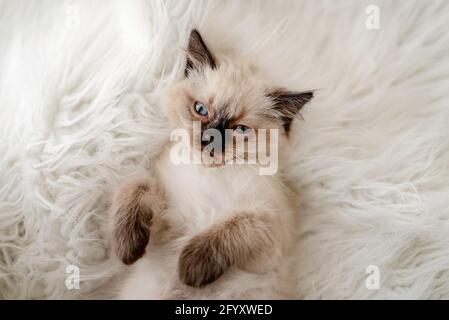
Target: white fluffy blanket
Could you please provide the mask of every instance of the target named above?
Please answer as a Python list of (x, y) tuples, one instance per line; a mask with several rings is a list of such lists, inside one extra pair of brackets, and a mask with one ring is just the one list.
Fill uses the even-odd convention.
[[(316, 98), (303, 112), (304, 121), (296, 122), (292, 137), (290, 173), (301, 193), (300, 223), (297, 227), (297, 298), (322, 298), (449, 298), (449, 32), (449, 2), (445, 1), (154, 1), (4, 1), (0, 5), (0, 298), (72, 298), (103, 297), (104, 287), (121, 265), (108, 254), (109, 244), (105, 231), (107, 206), (112, 191), (127, 176), (145, 169), (158, 150), (165, 132), (158, 99), (161, 88), (182, 75), (184, 57), (181, 49), (192, 26), (198, 27), (211, 48), (229, 46), (258, 60), (282, 84), (299, 89), (318, 89)], [(80, 267), (81, 288), (70, 290), (65, 285), (67, 265)], [(378, 267), (379, 287), (367, 285), (367, 266)], [(373, 8), (369, 4), (379, 8), (379, 29), (372, 29)]]

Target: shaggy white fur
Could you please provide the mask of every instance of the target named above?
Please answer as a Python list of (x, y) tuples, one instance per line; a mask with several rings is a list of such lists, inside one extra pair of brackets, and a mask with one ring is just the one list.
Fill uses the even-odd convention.
[[(107, 208), (111, 193), (124, 178), (150, 166), (152, 156), (158, 152), (166, 131), (158, 100), (162, 88), (182, 75), (184, 59), (182, 49), (191, 27), (198, 27), (211, 48), (230, 46), (251, 57), (271, 72), (278, 81), (293, 89), (318, 89), (315, 100), (303, 110), (304, 121), (298, 121), (293, 129), (290, 173), (301, 195), (302, 204), (297, 213), (302, 221), (297, 227), (297, 297), (306, 299), (321, 298), (449, 298), (449, 71), (449, 1), (228, 1), (59, 1), (25, 1), (1, 1), (0, 9), (0, 298), (72, 298), (103, 297), (110, 293), (104, 286), (120, 268), (120, 263), (108, 255), (109, 241), (105, 232)], [(72, 264), (80, 267), (80, 290), (66, 288), (66, 267)], [(366, 28), (367, 5), (377, 5), (380, 11), (379, 30)], [(380, 273), (380, 287), (369, 291), (366, 285), (368, 265), (378, 266)]]

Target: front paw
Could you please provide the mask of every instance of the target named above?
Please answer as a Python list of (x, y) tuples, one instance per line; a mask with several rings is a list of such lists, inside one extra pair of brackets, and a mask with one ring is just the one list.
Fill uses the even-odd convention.
[(183, 249), (178, 262), (178, 271), (180, 279), (184, 284), (197, 288), (202, 287), (213, 282), (223, 274), (229, 266), (229, 262), (228, 261), (221, 251), (219, 244), (215, 243), (206, 236), (199, 235), (191, 239)]
[(147, 181), (143, 179), (137, 179), (124, 184), (115, 194), (111, 210), (113, 221), (113, 246), (117, 255), (122, 262), (128, 265), (133, 263), (145, 254), (145, 249), (149, 241), (150, 235), (150, 227), (153, 215), (155, 199), (157, 199), (153, 190)]

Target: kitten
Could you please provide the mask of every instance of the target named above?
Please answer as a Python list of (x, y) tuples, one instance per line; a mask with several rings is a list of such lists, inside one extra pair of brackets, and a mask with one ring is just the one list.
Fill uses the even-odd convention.
[[(155, 164), (147, 175), (128, 182), (119, 188), (114, 196), (111, 211), (113, 230), (113, 247), (118, 257), (127, 265), (132, 265), (120, 289), (119, 298), (130, 299), (207, 298), (211, 299), (260, 298), (291, 298), (294, 273), (288, 261), (294, 225), (293, 207), (295, 198), (286, 186), (281, 173), (291, 124), (298, 112), (313, 96), (312, 92), (291, 92), (273, 86), (259, 69), (249, 62), (223, 55), (212, 55), (198, 31), (192, 30), (186, 51), (187, 59), (184, 79), (166, 89), (163, 102), (172, 129), (184, 128), (191, 138), (177, 143), (171, 142), (156, 160)], [(269, 155), (279, 159), (280, 170), (269, 176), (261, 175), (260, 151), (264, 143), (270, 145)], [(181, 152), (181, 160), (199, 160), (202, 164), (174, 161), (174, 146), (192, 152)], [(212, 139), (204, 133), (208, 130), (219, 134)], [(256, 163), (248, 164), (250, 156), (255, 154)], [(243, 148), (235, 145), (237, 140), (244, 141)], [(212, 142), (218, 144), (213, 150), (208, 149)], [(275, 137), (262, 129), (278, 133)], [(214, 161), (210, 163), (203, 161), (208, 157)], [(277, 149), (270, 148), (275, 142)]]

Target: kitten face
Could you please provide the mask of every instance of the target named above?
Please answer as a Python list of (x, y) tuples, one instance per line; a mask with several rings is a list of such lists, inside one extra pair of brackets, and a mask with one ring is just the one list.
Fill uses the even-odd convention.
[[(192, 138), (190, 141), (191, 147), (206, 151), (208, 155), (212, 156), (215, 164), (223, 164), (230, 159), (242, 158), (247, 159), (249, 154), (257, 155), (257, 144), (261, 137), (261, 133), (267, 138), (270, 129), (277, 129), (279, 144), (285, 144), (292, 121), (303, 105), (312, 99), (313, 92), (293, 93), (272, 87), (265, 76), (251, 63), (225, 56), (216, 56), (211, 53), (197, 31), (192, 30), (187, 49), (187, 60), (184, 79), (166, 90), (165, 97), (165, 107), (170, 121), (173, 127), (186, 129)], [(214, 148), (210, 153), (208, 147), (221, 138), (220, 148)], [(200, 130), (194, 130), (195, 122)], [(263, 133), (264, 128), (268, 133)]]

